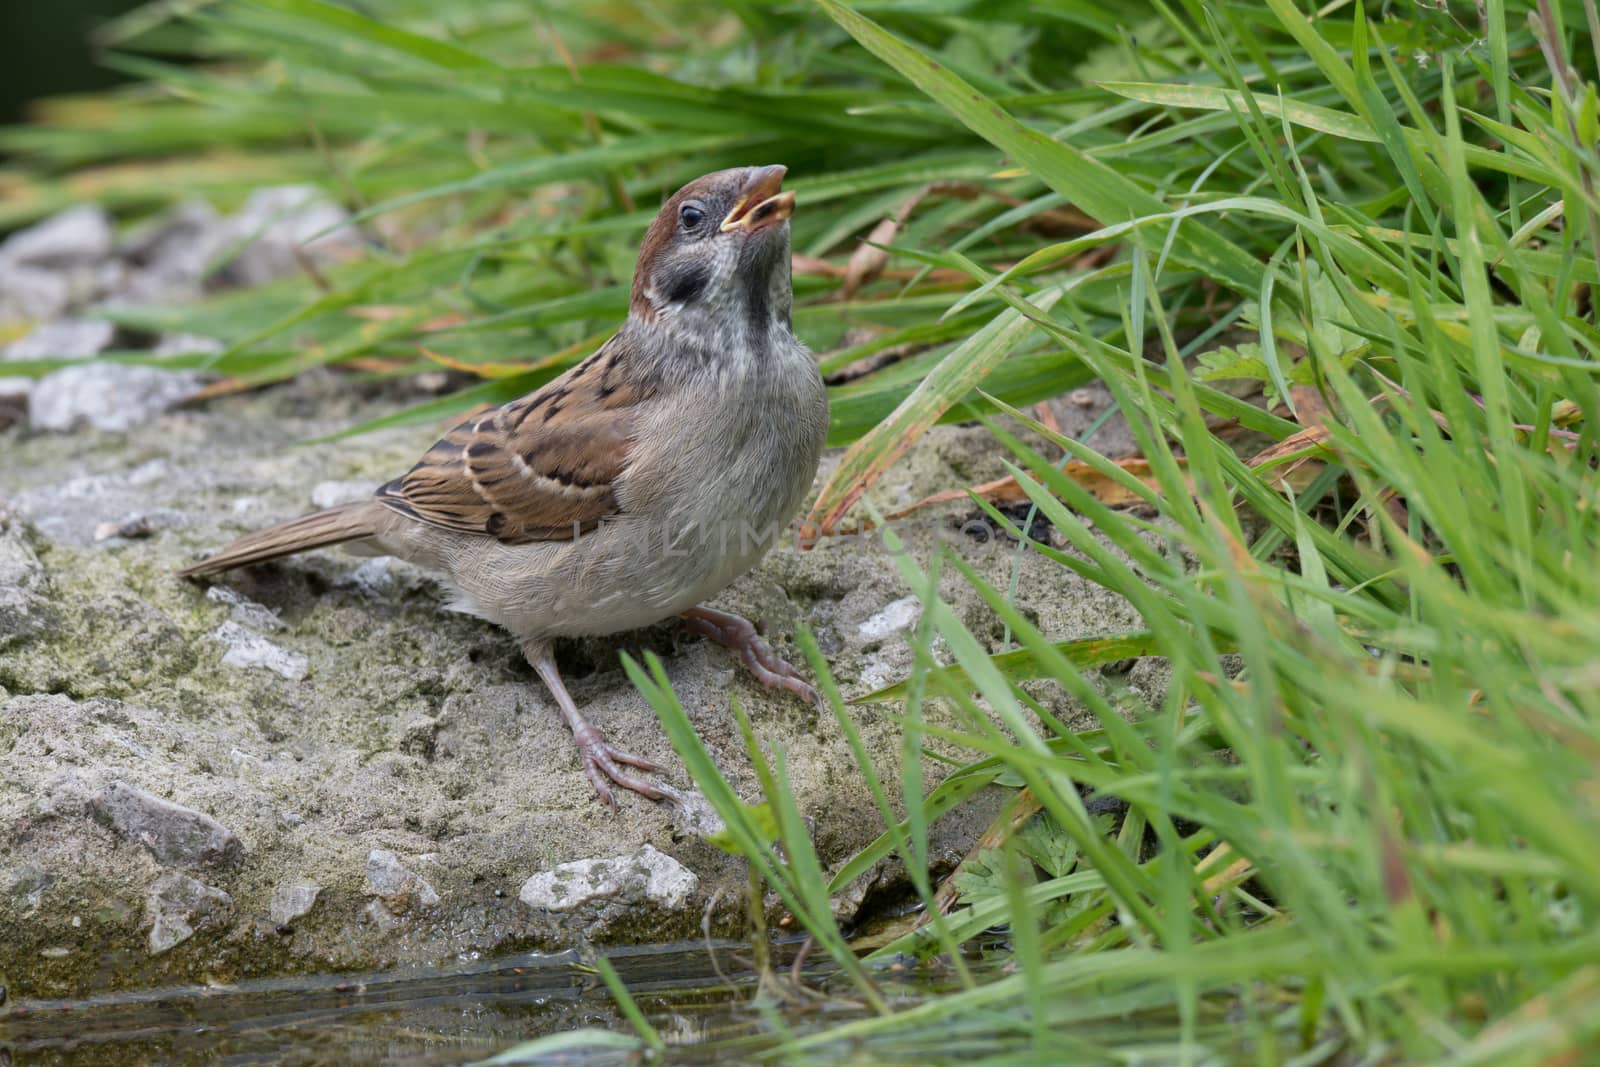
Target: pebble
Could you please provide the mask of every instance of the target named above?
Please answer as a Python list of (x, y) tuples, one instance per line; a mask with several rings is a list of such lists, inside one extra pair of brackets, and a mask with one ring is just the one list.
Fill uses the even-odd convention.
[[(0, 348), (0, 363), (53, 358), (76, 359), (91, 357), (111, 346), (115, 330), (113, 324), (102, 320), (80, 320), (66, 319), (39, 325), (26, 335)], [(7, 409), (6, 415), (0, 417), (0, 425), (6, 425), (25, 416), (36, 382), (34, 378), (20, 375), (0, 377), (0, 401)], [(0, 265), (0, 322), (7, 318), (4, 309), (5, 266)], [(50, 314), (61, 310), (55, 307)]]
[(858, 633), (865, 641), (882, 640), (895, 632), (909, 628), (921, 617), (921, 602), (916, 596), (907, 596), (891, 602), (858, 626)]
[(25, 336), (4, 347), (3, 358), (7, 361), (54, 359), (82, 359), (96, 355), (112, 346), (115, 333), (115, 324), (104, 320), (90, 319), (62, 319), (40, 324)]
[(13, 234), (0, 245), (0, 259), (25, 266), (57, 270), (98, 263), (111, 255), (114, 242), (111, 221), (105, 210), (94, 204), (84, 204), (69, 208), (41, 222)]
[(198, 931), (224, 926), (232, 916), (233, 902), (228, 893), (183, 874), (170, 872), (161, 876), (152, 887), (146, 901), (146, 915), (152, 925), (147, 939), (151, 955), (159, 955), (186, 941)]
[(384, 849), (373, 849), (369, 854), (365, 868), (366, 890), (369, 895), (377, 897), (389, 914), (396, 916), (404, 915), (420, 908), (432, 908), (440, 903), (440, 896), (426, 880), (403, 865), (395, 852)]
[(6, 524), (0, 521), (0, 650), (13, 641), (22, 639), (49, 628), (54, 614), (50, 604), (48, 580), (37, 555), (22, 534), (20, 524)]
[(221, 660), (223, 665), (240, 669), (259, 668), (269, 670), (291, 681), (301, 681), (308, 675), (309, 661), (304, 654), (283, 648), (232, 620), (224, 623), (215, 631), (214, 637), (227, 648)]
[(237, 213), (226, 220), (222, 228), (227, 232), (230, 244), (243, 244), (239, 252), (220, 272), (229, 284), (252, 286), (300, 272), (299, 254), (320, 261), (335, 259), (359, 247), (359, 239), (349, 228), (339, 228), (350, 219), (347, 212), (313, 185), (287, 185), (255, 189)]
[(196, 199), (180, 203), (153, 222), (135, 230), (125, 237), (120, 253), (130, 267), (118, 285), (117, 298), (135, 302), (156, 304), (196, 298), (201, 295), (204, 281), (214, 259), (222, 253), (228, 236), (224, 230), (222, 217), (209, 202)]
[(206, 598), (210, 601), (229, 605), (231, 619), (242, 626), (258, 631), (274, 631), (283, 629), (283, 624), (274, 610), (251, 600), (226, 586), (214, 585), (207, 589)]
[(97, 819), (127, 839), (143, 846), (162, 864), (187, 868), (226, 866), (236, 862), (246, 851), (237, 836), (208, 815), (153, 795), (117, 779), (92, 798), (91, 808)]
[(204, 382), (198, 373), (119, 363), (91, 363), (59, 369), (41, 378), (34, 387), (29, 404), (30, 423), (35, 430), (69, 431), (84, 423), (101, 430), (123, 431), (151, 420), (194, 395)]
[(315, 904), (321, 890), (320, 886), (313, 884), (288, 884), (275, 887), (271, 896), (269, 906), (269, 916), (275, 925), (284, 926), (309, 913)]
[(698, 878), (687, 868), (672, 857), (647, 844), (631, 855), (573, 861), (533, 875), (521, 887), (519, 898), (529, 908), (552, 911), (566, 911), (595, 901), (614, 900), (629, 904), (651, 903), (670, 911), (681, 910), (698, 887)]
[(71, 299), (72, 287), (68, 279), (56, 273), (0, 259), (0, 323), (39, 321), (55, 317), (66, 310)]

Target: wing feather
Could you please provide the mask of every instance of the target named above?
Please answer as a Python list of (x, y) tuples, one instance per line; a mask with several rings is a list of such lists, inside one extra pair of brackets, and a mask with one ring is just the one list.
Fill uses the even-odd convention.
[(622, 348), (612, 341), (582, 363), (530, 394), (476, 415), (451, 429), (407, 474), (379, 488), (376, 498), (388, 508), (435, 526), (491, 536), (509, 544), (570, 539), (619, 511), (614, 486), (629, 462), (635, 408), (655, 391), (628, 373)]

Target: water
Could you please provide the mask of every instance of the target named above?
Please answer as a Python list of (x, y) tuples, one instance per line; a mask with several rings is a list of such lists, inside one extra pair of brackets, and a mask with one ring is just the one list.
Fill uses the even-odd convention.
[[(226, 986), (188, 986), (71, 1000), (22, 1002), (0, 1017), (0, 1065), (196, 1064), (289, 1065), (338, 1063), (342, 1066), (454, 1064), (482, 1059), (537, 1036), (585, 1028), (633, 1033), (595, 971), (571, 951), (557, 954), (527, 954), (436, 969), (261, 980)], [(748, 944), (728, 942), (614, 950), (607, 956), (650, 1021), (669, 1044), (680, 1047), (728, 1044), (723, 1063), (740, 1062), (760, 1036), (759, 1017), (748, 1004), (757, 987), (747, 961)], [(582, 1063), (629, 1062), (627, 1053), (599, 1051), (581, 1056)]]
[[(1194, 1031), (1184, 1037), (1166, 982), (1051, 999), (1044, 1046), (1020, 1008), (999, 1006), (962, 1014), (921, 1015), (919, 1024), (874, 1037), (845, 1037), (833, 1028), (871, 1017), (844, 977), (819, 956), (808, 959), (801, 984), (790, 980), (794, 945), (776, 946), (777, 981), (760, 997), (746, 942), (703, 943), (609, 950), (608, 958), (644, 1016), (668, 1046), (663, 1056), (647, 1058), (634, 1040), (636, 1032), (597, 974), (576, 952), (519, 955), (434, 969), (257, 980), (234, 985), (174, 987), (73, 1000), (17, 1002), (0, 1019), (0, 1067), (155, 1064), (306, 1065), (425, 1067), (479, 1062), (538, 1038), (562, 1034), (565, 1047), (516, 1062), (597, 1067), (753, 1064), (774, 1062), (945, 1065), (1061, 1063), (1217, 1066), (1253, 1058), (1263, 1034), (1296, 1065), (1357, 1064), (1339, 1034), (1299, 1035), (1300, 1013), (1294, 998), (1269, 988), (1243, 990), (1254, 1006), (1231, 994), (1202, 998)], [(956, 987), (949, 968), (933, 964), (875, 968), (872, 981), (897, 1013)], [(995, 980), (1015, 966), (1004, 946), (969, 946), (968, 964), (982, 980)], [(610, 1046), (570, 1043), (576, 1032), (612, 1034)], [(791, 1042), (807, 1036), (827, 1044), (798, 1049)]]

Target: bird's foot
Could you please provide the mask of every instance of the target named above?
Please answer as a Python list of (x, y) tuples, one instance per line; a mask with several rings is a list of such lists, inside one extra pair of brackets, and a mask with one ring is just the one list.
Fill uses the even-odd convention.
[(573, 736), (583, 760), (586, 776), (603, 802), (614, 809), (617, 802), (611, 786), (615, 785), (639, 794), (653, 801), (670, 800), (676, 802), (682, 799), (682, 793), (668, 786), (647, 781), (624, 770), (624, 766), (655, 773), (663, 770), (660, 766), (647, 759), (616, 748), (608, 743), (598, 728), (580, 720), (580, 725), (574, 727)]
[(762, 686), (784, 688), (817, 706), (824, 706), (820, 694), (794, 666), (778, 655), (760, 635), (750, 621), (738, 615), (703, 607), (696, 607), (679, 615), (690, 631), (713, 640), (739, 655), (744, 665)]
[(606, 741), (602, 732), (581, 715), (562, 681), (548, 644), (538, 641), (524, 642), (524, 652), (551, 694), (579, 749), (587, 778), (603, 802), (615, 810), (616, 802), (612, 784), (636, 793), (653, 801), (668, 800), (680, 804), (687, 798), (684, 794), (664, 784), (652, 783), (629, 773), (624, 766), (658, 774), (663, 769), (650, 760), (615, 748)]

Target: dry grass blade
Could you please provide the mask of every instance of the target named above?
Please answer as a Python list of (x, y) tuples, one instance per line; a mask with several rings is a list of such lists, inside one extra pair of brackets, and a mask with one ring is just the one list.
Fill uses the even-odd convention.
[(955, 879), (984, 851), (998, 850), (1036, 814), (1043, 809), (1029, 787), (1024, 786), (1013, 795), (1001, 812), (976, 840), (960, 862), (941, 883), (935, 895), (935, 909), (919, 915), (912, 929), (920, 929), (932, 923), (935, 914), (948, 914), (960, 895)]
[[(969, 488), (946, 490), (929, 495), (906, 507), (888, 514), (886, 519), (899, 520), (932, 506), (969, 499), (974, 496), (999, 505), (1026, 504), (1029, 498), (1013, 476), (1007, 476)], [(1076, 460), (1069, 460), (1060, 466), (1061, 472), (1085, 488), (1100, 502), (1110, 507), (1129, 507), (1144, 503), (1139, 496), (1124, 485), (1112, 479), (1090, 464)], [(1149, 462), (1141, 457), (1129, 457), (1113, 461), (1116, 466), (1152, 488), (1159, 489), (1159, 484), (1151, 471)]]
[[(921, 435), (970, 392), (1035, 329), (1032, 320), (1009, 308), (943, 358), (891, 415), (853, 444), (813, 504), (804, 526), (822, 536), (832, 535), (844, 515), (877, 479), (897, 461)], [(1035, 297), (1034, 306), (1042, 313), (1059, 298), (1060, 289)]]

